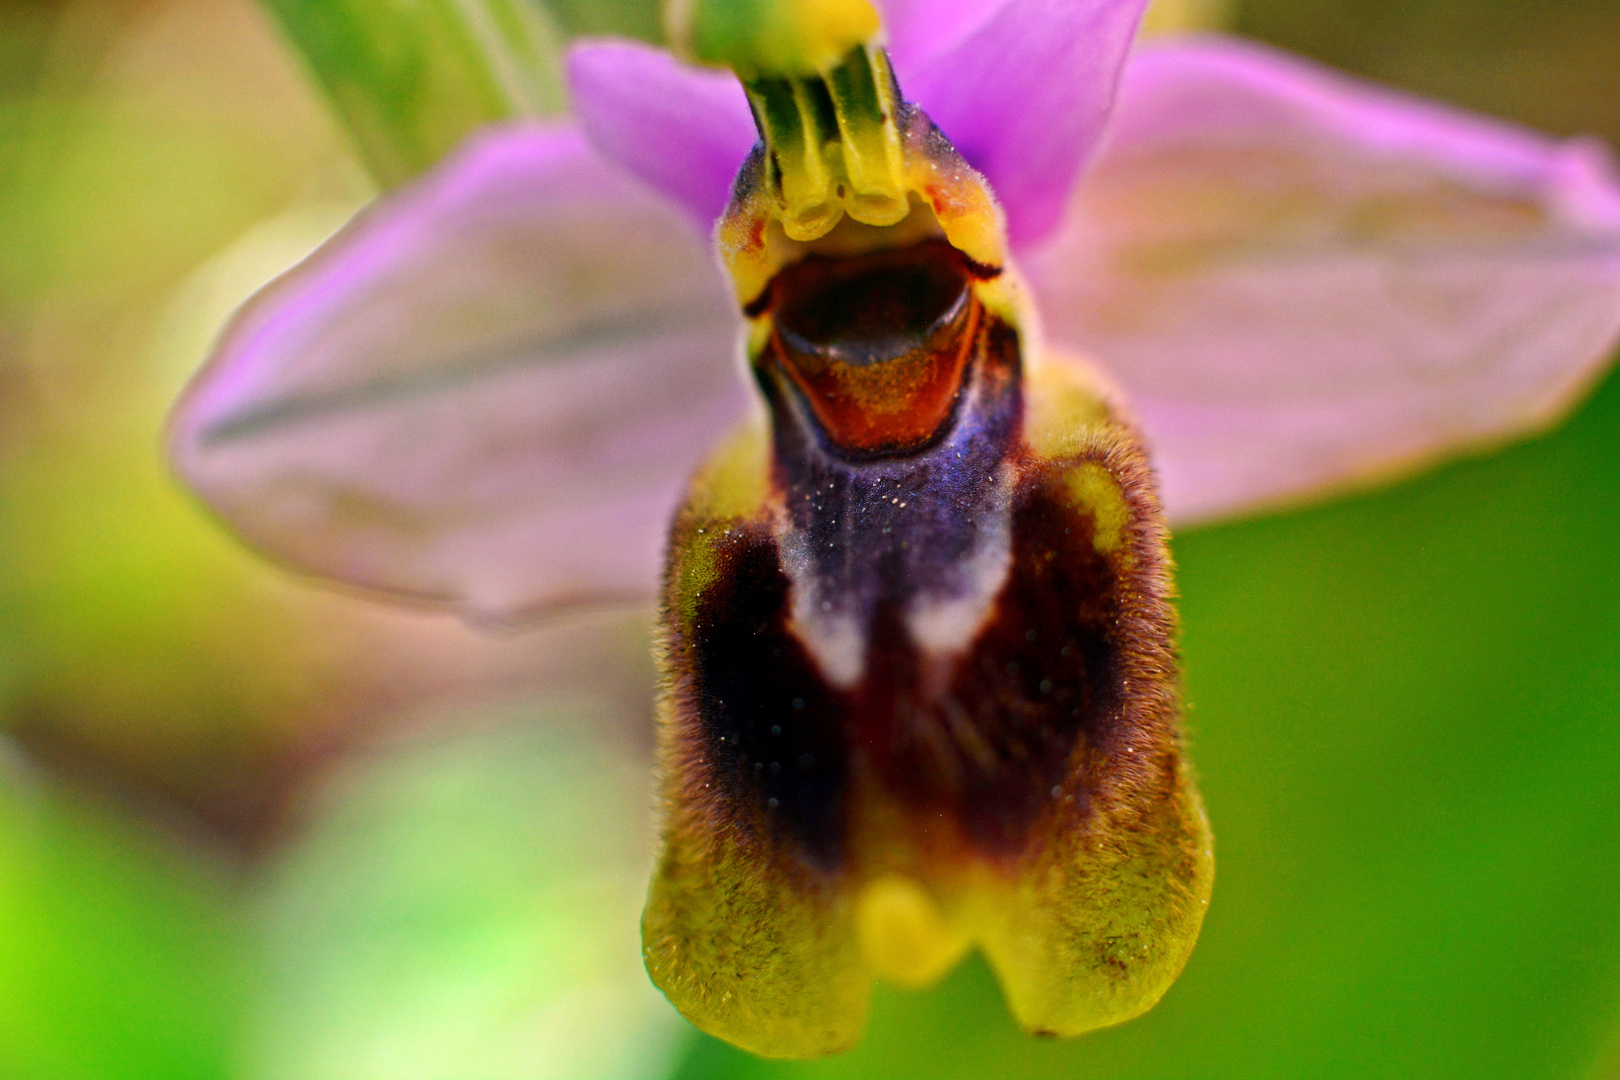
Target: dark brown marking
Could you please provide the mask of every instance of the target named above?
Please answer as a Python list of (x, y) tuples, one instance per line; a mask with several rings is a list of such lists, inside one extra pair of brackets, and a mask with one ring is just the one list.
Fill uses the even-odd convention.
[[(947, 771), (934, 774), (933, 789), (918, 792), (925, 801), (957, 791), (964, 828), (985, 848), (1004, 851), (1021, 847), (1027, 831), (1069, 773), (1071, 757), (1081, 741), (1095, 746), (1106, 742), (1119, 711), (1120, 642), (1115, 628), (1122, 582), (1112, 562), (1094, 549), (1091, 516), (1074, 508), (1054, 473), (1038, 478), (1020, 498), (1013, 515), (1013, 567), (990, 620), (958, 667), (940, 710), (958, 707), (993, 754), (989, 768), (975, 761), (969, 747), (958, 747), (957, 781)], [(1059, 796), (1087, 805), (1090, 792), (1064, 789)]]
[[(866, 680), (845, 700), (847, 737), (865, 756), (886, 790), (918, 810), (950, 813), (977, 848), (988, 854), (1014, 854), (1023, 848), (1028, 831), (1069, 773), (1071, 756), (1082, 739), (1095, 743), (1104, 738), (1117, 701), (1117, 647), (1110, 628), (1116, 606), (1117, 576), (1091, 545), (1091, 523), (1053, 486), (1041, 481), (1022, 493), (1013, 514), (1013, 566), (990, 620), (953, 669), (942, 690), (931, 695), (924, 684), (922, 661), (893, 605), (880, 605), (872, 624), (872, 648)], [(1085, 806), (1087, 791), (1064, 791)]]
[(978, 280), (993, 280), (1001, 276), (1004, 271), (1004, 267), (1000, 265), (985, 263), (975, 260), (963, 255), (964, 262), (970, 273)]
[(1093, 548), (1091, 520), (1068, 501), (1055, 471), (1031, 478), (1013, 509), (1013, 569), (987, 624), (938, 689), (927, 689), (923, 662), (893, 601), (880, 602), (873, 611), (868, 669), (861, 683), (849, 692), (830, 687), (789, 625), (790, 582), (781, 569), (775, 542), (763, 529), (738, 530), (716, 549), (722, 558), (714, 583), (702, 595), (681, 651), (692, 677), (692, 709), (714, 780), (743, 823), (763, 812), (772, 830), (812, 864), (831, 871), (845, 855), (849, 783), (857, 771), (871, 776), (888, 794), (921, 813), (946, 813), (978, 851), (991, 856), (1017, 856), (1026, 846), (1031, 828), (1055, 798), (1073, 798), (1084, 812), (1093, 794), (1073, 782), (1072, 758), (1080, 745), (1107, 748), (1120, 715), (1119, 575), (1111, 561)]
[(683, 653), (689, 667), (692, 693), (714, 779), (727, 802), (763, 812), (773, 831), (785, 835), (809, 862), (827, 870), (842, 862), (846, 838), (845, 803), (849, 758), (839, 714), (842, 702), (826, 687), (805, 647), (787, 628), (790, 582), (781, 568), (775, 542), (763, 529), (738, 529), (711, 544), (717, 562), (715, 582), (701, 595), (696, 616), (685, 630)]

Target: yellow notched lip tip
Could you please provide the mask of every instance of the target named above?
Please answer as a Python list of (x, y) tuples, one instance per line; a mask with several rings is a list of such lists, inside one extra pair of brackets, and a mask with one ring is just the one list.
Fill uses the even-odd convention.
[(907, 988), (920, 989), (933, 984), (957, 964), (969, 947), (971, 941), (953, 925), (926, 890), (910, 878), (892, 874), (879, 877), (864, 886), (856, 902), (856, 930), (862, 956), (873, 973)]

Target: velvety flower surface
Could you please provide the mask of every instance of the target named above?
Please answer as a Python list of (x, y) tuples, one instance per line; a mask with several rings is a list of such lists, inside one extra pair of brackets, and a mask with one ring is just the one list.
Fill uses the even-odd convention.
[[(1151, 1005), (1186, 959), (1209, 891), (1208, 833), (1179, 756), (1170, 589), (1154, 484), (1118, 411), (1139, 418), (1173, 520), (1242, 512), (1362, 482), (1550, 423), (1592, 382), (1620, 334), (1620, 190), (1602, 154), (1366, 87), (1254, 46), (1211, 38), (1129, 51), (1141, 2), (1005, 1), (887, 5), (893, 61), (901, 87), (951, 142), (934, 141), (920, 113), (902, 117), (908, 170), (944, 237), (861, 251), (899, 274), (955, 266), (979, 359), (945, 449), (1016, 433), (983, 471), (983, 504), (941, 499), (921, 547), (863, 535), (923, 579), (978, 513), (1016, 517), (994, 619), (965, 622), (985, 676), (948, 703), (983, 701), (994, 723), (961, 737), (1021, 779), (980, 807), (969, 779), (931, 778), (907, 754), (837, 743), (840, 723), (885, 725), (929, 680), (934, 654), (867, 642), (844, 671), (840, 605), (819, 576), (785, 585), (782, 520), (810, 513), (798, 536), (817, 538), (819, 494), (883, 472), (821, 467), (773, 396), (774, 459), (754, 423), (701, 473), (677, 519), (665, 587), (666, 847), (644, 925), (654, 979), (701, 1026), (765, 1053), (805, 1057), (847, 1045), (859, 1032), (871, 972), (925, 983), (975, 942), (990, 956), (1024, 1027), (1062, 1034), (1124, 1019)], [(598, 41), (572, 51), (573, 121), (486, 133), (425, 179), (379, 203), (246, 308), (176, 414), (177, 467), (232, 525), (264, 550), (312, 572), (501, 619), (545, 609), (654, 595), (667, 523), (699, 460), (758, 407), (740, 367), (738, 298), (756, 327), (799, 281), (837, 296), (838, 255), (745, 280), (748, 244), (768, 254), (764, 156), (739, 169), (756, 136), (736, 84), (639, 45)], [(1123, 734), (1085, 730), (1077, 748), (1028, 741), (1014, 718), (1064, 694)], [(756, 715), (831, 716), (790, 735), (831, 739), (774, 762)], [(1053, 658), (1096, 640), (1074, 686), (1024, 678), (1048, 630)], [(826, 790), (866, 808), (845, 818), (787, 782), (795, 759), (803, 770), (850, 769)], [(844, 450), (868, 451), (870, 415), (831, 413), (819, 421)], [(1069, 378), (1105, 416), (1093, 424), (1061, 401)], [(738, 297), (717, 271), (705, 237), (725, 210), (719, 234)], [(878, 592), (866, 635), (899, 618)], [(895, 388), (850, 391), (882, 412)], [(939, 829), (907, 802), (951, 807)], [(1098, 396), (1087, 381), (1098, 365), (1119, 384)], [(853, 584), (872, 576), (854, 560), (837, 571)], [(746, 726), (723, 716), (735, 701), (749, 702)]]

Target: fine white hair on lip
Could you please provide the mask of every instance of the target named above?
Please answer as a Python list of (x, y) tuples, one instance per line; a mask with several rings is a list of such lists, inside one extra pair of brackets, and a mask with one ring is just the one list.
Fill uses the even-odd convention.
[(805, 647), (830, 685), (841, 690), (852, 690), (865, 676), (870, 645), (870, 634), (859, 611), (846, 609), (842, 597), (831, 595), (817, 584), (807, 535), (789, 526), (785, 514), (774, 523), (781, 565), (791, 582), (791, 632)]
[[(926, 594), (918, 597), (910, 604), (906, 613), (906, 625), (915, 643), (924, 654), (941, 659), (951, 658), (964, 651), (971, 645), (994, 611), (995, 601), (1007, 579), (1012, 560), (1009, 523), (1004, 514), (994, 514), (982, 519), (986, 526), (979, 534), (980, 544), (971, 557), (959, 566), (957, 578), (958, 590), (950, 594)], [(1010, 495), (1010, 485), (1003, 485), (1002, 511)]]
[(826, 614), (815, 610), (804, 610), (811, 606), (797, 599), (807, 590), (796, 590), (791, 628), (816, 661), (821, 673), (830, 685), (841, 690), (850, 690), (859, 684), (865, 674), (871, 641), (869, 632), (863, 629), (854, 615), (845, 613)]
[[(971, 645), (991, 615), (1011, 565), (1011, 549), (1004, 526), (961, 567), (962, 592), (949, 595), (923, 595), (908, 605), (905, 625), (915, 645), (927, 657), (944, 661), (956, 657)], [(854, 689), (865, 675), (872, 636), (853, 612), (823, 609), (818, 590), (798, 584), (802, 578), (795, 578), (792, 629), (811, 654), (829, 683), (842, 690)]]
[(1004, 540), (999, 543), (985, 545), (963, 568), (963, 578), (972, 581), (972, 587), (959, 595), (939, 597), (925, 596), (913, 603), (907, 612), (906, 625), (916, 645), (926, 654), (943, 659), (963, 652), (974, 641), (994, 610), (995, 600), (1006, 579), (1011, 563), (1010, 545)]

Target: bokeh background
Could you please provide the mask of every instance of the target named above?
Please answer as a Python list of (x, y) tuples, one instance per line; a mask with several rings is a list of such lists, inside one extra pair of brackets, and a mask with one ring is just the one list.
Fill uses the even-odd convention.
[[(880, 990), (867, 1039), (855, 1053), (806, 1066), (765, 1063), (698, 1035), (676, 1018), (640, 974), (635, 925), (647, 866), (651, 671), (643, 612), (616, 612), (493, 635), (301, 581), (244, 553), (167, 479), (159, 452), (164, 412), (235, 303), (315, 244), (376, 191), (367, 168), (267, 13), (244, 0), (0, 0), (0, 1076), (32, 1080), (482, 1080), (794, 1077), (1289, 1078), (1620, 1078), (1620, 377), (1613, 377), (1556, 433), (1351, 501), (1178, 535), (1192, 747), (1218, 837), (1218, 888), (1201, 944), (1181, 981), (1144, 1020), (1071, 1042), (1034, 1042), (1015, 1032), (986, 966), (972, 961), (927, 993)], [(1560, 133), (1620, 137), (1620, 0), (1233, 0), (1216, 12), (1231, 29), (1387, 82)], [(659, 34), (655, 8), (642, 0), (556, 0), (549, 14), (563, 31)]]

